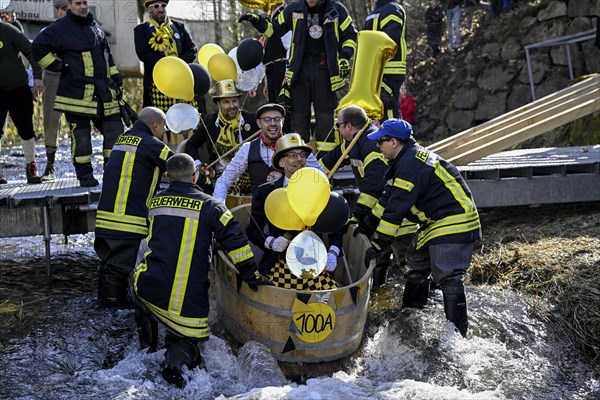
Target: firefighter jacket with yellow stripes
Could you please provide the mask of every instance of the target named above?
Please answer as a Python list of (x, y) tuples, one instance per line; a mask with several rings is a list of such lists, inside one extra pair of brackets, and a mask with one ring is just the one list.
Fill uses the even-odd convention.
[[(367, 135), (377, 130), (376, 127), (369, 123), (362, 132), (358, 140), (352, 148), (341, 165), (351, 165), (360, 194), (353, 210), (353, 216), (360, 221), (370, 212), (378, 201), (384, 189), (385, 183), (384, 176), (387, 169), (387, 161), (376, 146), (376, 142), (368, 139)], [(319, 161), (322, 165), (327, 173), (332, 169), (348, 146), (350, 142), (344, 141), (322, 157)], [(361, 133), (357, 132), (355, 136)]]
[(69, 9), (66, 16), (57, 20), (41, 31), (32, 43), (32, 50), (35, 58), (42, 67), (51, 71), (61, 73), (54, 105), (55, 110), (62, 112), (92, 117), (99, 117), (111, 115), (116, 115), (120, 113), (119, 104), (112, 86), (122, 86), (122, 80), (114, 63), (106, 36), (100, 27), (95, 21), (92, 14), (88, 13), (87, 17), (82, 17), (75, 15)]
[(405, 218), (420, 225), (417, 235), (417, 249), (429, 244), (472, 242), (481, 238), (479, 215), (470, 190), (457, 168), (434, 153), (419, 145), (411, 137), (395, 160), (391, 161), (385, 177), (387, 183), (384, 194), (374, 209), (373, 214), (381, 213), (381, 217), (374, 236), (374, 242), (381, 244), (388, 244), (396, 237), (403, 234), (403, 222)]
[(203, 193), (200, 188), (190, 183), (176, 181), (152, 199), (149, 209), (150, 233), (146, 240), (149, 250), (145, 253), (144, 260), (136, 266), (134, 274), (134, 288), (137, 295), (152, 313), (168, 327), (182, 335), (203, 340), (208, 337), (209, 289), (210, 282), (208, 277), (212, 250), (213, 237), (228, 256), (241, 274), (254, 273), (257, 269), (248, 240), (241, 231), (241, 227), (223, 203), (210, 196)]
[(147, 218), (149, 202), (156, 193), (162, 176), (166, 168), (166, 160), (173, 154), (167, 145), (153, 135), (149, 127), (142, 120), (137, 120), (132, 127), (117, 139), (104, 170), (102, 190), (96, 215), (95, 233), (97, 237), (113, 239), (128, 239), (143, 238), (148, 235)]
[(372, 30), (384, 32), (397, 44), (397, 51), (394, 57), (384, 65), (382, 89), (391, 94), (392, 92), (389, 85), (393, 86), (401, 84), (406, 74), (407, 62), (406, 64), (407, 47), (405, 34), (406, 32), (406, 13), (400, 4), (395, 0), (378, 0), (372, 13), (367, 16), (364, 26), (364, 30)]
[[(344, 85), (344, 79), (340, 75), (338, 65), (338, 59), (343, 58), (350, 61), (356, 48), (357, 31), (347, 10), (343, 4), (333, 0), (322, 0), (321, 7), (324, 7), (324, 13), (323, 34), (326, 57), (332, 92), (341, 89)], [(269, 23), (266, 31), (262, 32), (268, 39), (275, 32), (282, 38), (288, 31), (292, 31), (292, 38), (289, 51), (288, 68), (285, 76), (291, 86), (295, 82), (304, 62), (304, 53), (308, 34), (308, 8), (305, 1), (296, 1), (286, 6), (274, 21)]]

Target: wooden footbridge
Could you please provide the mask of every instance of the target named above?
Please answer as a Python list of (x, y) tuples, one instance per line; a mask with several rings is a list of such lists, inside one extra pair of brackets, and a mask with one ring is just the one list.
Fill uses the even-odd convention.
[[(579, 82), (570, 87), (533, 102), (499, 117), (433, 144), (429, 148), (458, 166), (473, 192), (476, 203), (480, 208), (540, 204), (600, 201), (600, 145), (559, 148), (516, 150), (504, 151), (518, 144), (557, 127), (589, 114), (600, 111), (600, 75)], [(43, 235), (46, 244), (47, 264), (50, 271), (49, 248), (51, 234), (68, 235), (93, 231), (95, 218), (96, 205), (100, 194), (100, 186), (95, 188), (80, 188), (75, 177), (36, 185), (27, 185), (23, 182), (0, 185), (0, 237), (11, 237)], [(339, 171), (333, 178), (333, 183), (342, 192), (349, 194), (354, 193), (352, 171)]]

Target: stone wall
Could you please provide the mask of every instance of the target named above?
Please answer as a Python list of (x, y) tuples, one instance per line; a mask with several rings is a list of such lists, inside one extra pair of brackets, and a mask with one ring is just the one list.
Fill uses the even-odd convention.
[[(417, 100), (415, 134), (428, 144), (501, 115), (532, 101), (525, 51), (527, 45), (578, 33), (596, 28), (596, 16), (600, 16), (600, 0), (552, 0), (533, 6), (524, 1), (518, 2), (519, 6), (507, 13), (492, 18), (481, 10), (478, 11), (479, 21), (472, 34), (466, 31), (463, 45), (460, 49), (451, 52), (447, 50), (437, 59), (424, 60), (414, 67), (408, 77), (410, 88)], [(565, 46), (555, 46), (530, 50), (532, 69), (532, 77), (537, 99), (566, 87), (571, 83)], [(600, 72), (600, 49), (596, 47), (593, 40), (570, 44), (574, 77)]]

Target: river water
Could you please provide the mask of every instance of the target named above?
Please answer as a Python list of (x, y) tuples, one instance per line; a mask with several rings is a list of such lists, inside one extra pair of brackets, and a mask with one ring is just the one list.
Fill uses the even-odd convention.
[[(321, 373), (314, 367), (312, 373), (281, 380), (274, 384), (272, 376), (278, 376), (270, 355), (258, 352), (250, 363), (238, 354), (238, 345), (231, 341), (221, 325), (216, 311), (211, 310), (210, 321), (212, 336), (203, 349), (207, 370), (186, 371), (187, 387), (179, 389), (165, 383), (160, 375), (163, 349), (151, 355), (138, 350), (132, 310), (107, 310), (99, 308), (95, 297), (97, 260), (92, 248), (93, 234), (71, 236), (66, 244), (61, 235), (52, 236), (52, 276), (47, 278), (42, 237), (0, 239), (0, 399), (384, 399), (600, 399), (598, 372), (581, 360), (564, 335), (552, 326), (532, 317), (532, 304), (541, 300), (495, 286), (467, 286), (470, 310), (470, 333), (467, 339), (462, 338), (444, 318), (441, 292), (433, 292), (428, 306), (423, 310), (400, 311), (399, 305), (403, 284), (402, 274), (394, 273), (385, 287), (373, 292), (364, 342), (355, 354), (338, 363), (335, 372)], [(258, 365), (268, 369), (259, 374), (248, 372)]]

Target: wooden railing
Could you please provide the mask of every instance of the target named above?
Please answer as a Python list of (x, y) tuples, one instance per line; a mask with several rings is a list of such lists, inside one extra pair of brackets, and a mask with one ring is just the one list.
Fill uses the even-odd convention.
[(487, 156), (507, 149), (520, 143), (587, 115), (600, 110), (600, 75), (595, 75), (571, 86), (495, 118), (491, 120), (430, 145), (428, 149), (436, 153), (456, 165), (464, 165)]

